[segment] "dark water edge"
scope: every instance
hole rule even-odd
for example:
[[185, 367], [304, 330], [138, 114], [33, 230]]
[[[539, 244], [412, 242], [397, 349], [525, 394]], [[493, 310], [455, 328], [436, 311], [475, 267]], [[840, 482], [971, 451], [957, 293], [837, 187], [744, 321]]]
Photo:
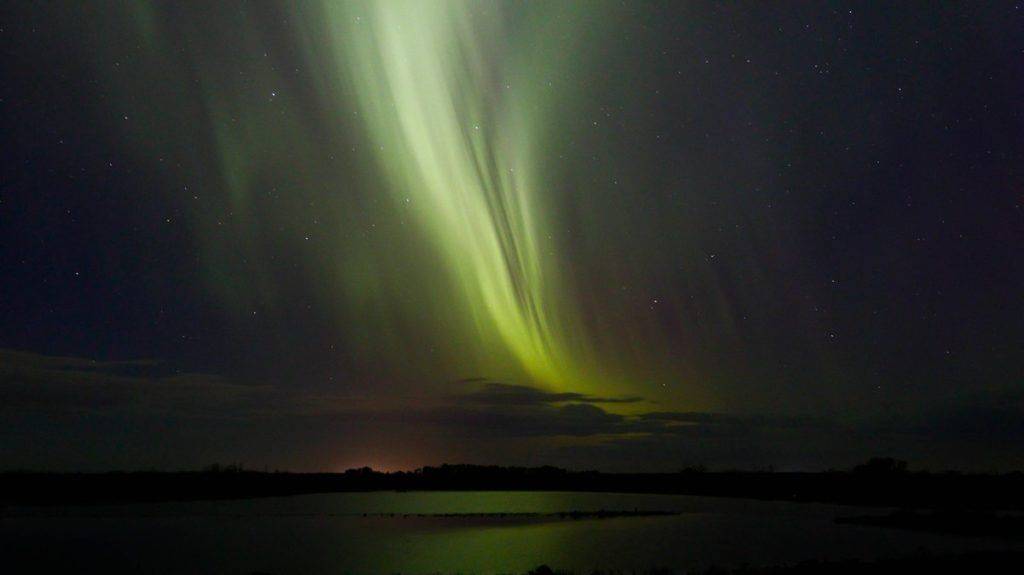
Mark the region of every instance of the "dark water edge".
[[381, 473], [368, 469], [350, 470], [344, 473], [301, 473], [252, 471], [64, 473], [8, 472], [0, 474], [0, 507], [19, 505], [83, 505], [142, 502], [242, 499], [318, 493], [381, 491], [551, 491], [668, 494], [804, 502], [830, 503], [861, 506], [1024, 510], [1024, 473], [978, 474], [910, 472], [833, 471], [810, 473], [687, 470], [675, 473], [653, 473], [633, 474], [569, 471], [551, 467], [523, 468], [459, 465], [447, 465], [408, 472]]
[[[890, 529], [891, 525], [835, 521], [844, 515], [884, 523], [894, 512], [845, 506], [664, 495], [553, 492], [364, 492], [249, 499], [67, 507], [45, 506], [0, 509], [0, 565], [27, 565], [36, 567], [5, 572], [198, 574], [352, 574], [539, 573], [536, 566], [546, 562], [552, 573], [592, 574], [597, 573], [711, 573], [1020, 572], [1016, 569], [993, 570], [995, 564], [1022, 565], [1024, 539], [984, 535], [967, 537], [934, 530]], [[924, 524], [938, 516], [956, 518], [952, 511], [915, 511], [914, 521]], [[969, 518], [990, 514], [970, 511]]]
[[856, 525], [897, 529], [930, 533], [945, 534], [980, 537], [1019, 538], [1024, 537], [1024, 515], [1009, 515], [986, 512], [944, 511], [925, 513], [912, 510], [897, 510], [885, 515], [840, 517], [835, 520], [838, 524]]
[[[1024, 552], [973, 552], [960, 554], [917, 554], [905, 557], [870, 561], [853, 560], [835, 561], [806, 561], [792, 565], [758, 566], [746, 565], [734, 568], [711, 567], [704, 570], [682, 571], [660, 568], [652, 568], [644, 570], [606, 570], [578, 571], [554, 569], [544, 564], [524, 573], [506, 573], [500, 575], [812, 575], [853, 575], [966, 574], [1019, 573], [1024, 564]], [[248, 575], [274, 575], [273, 573], [256, 571]], [[448, 575], [441, 572], [431, 575]]]
[[745, 566], [729, 569], [711, 566], [708, 570], [684, 572], [655, 568], [642, 571], [596, 571], [582, 572], [557, 570], [544, 565], [530, 571], [523, 575], [628, 575], [716, 575], [808, 575], [812, 574], [841, 575], [881, 574], [886, 575], [926, 573], [930, 574], [961, 573], [965, 574], [984, 573], [1017, 572], [1024, 564], [1024, 553], [1006, 552], [980, 552], [955, 555], [918, 555], [901, 558], [872, 561], [849, 560], [845, 561], [808, 561], [793, 565], [760, 567], [754, 566]]

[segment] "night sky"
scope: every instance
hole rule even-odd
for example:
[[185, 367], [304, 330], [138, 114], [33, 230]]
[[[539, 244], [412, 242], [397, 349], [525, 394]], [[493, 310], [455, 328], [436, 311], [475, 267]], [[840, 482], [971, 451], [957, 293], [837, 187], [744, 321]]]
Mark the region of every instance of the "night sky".
[[849, 466], [876, 455], [903, 458], [917, 468], [1001, 470], [1024, 467], [1024, 9], [1021, 3], [391, 2], [131, 1], [8, 3], [0, 8], [0, 443], [3, 469], [193, 469], [217, 461], [297, 470], [406, 469], [444, 462], [550, 464], [573, 468], [675, 470], [683, 467], [813, 469]]

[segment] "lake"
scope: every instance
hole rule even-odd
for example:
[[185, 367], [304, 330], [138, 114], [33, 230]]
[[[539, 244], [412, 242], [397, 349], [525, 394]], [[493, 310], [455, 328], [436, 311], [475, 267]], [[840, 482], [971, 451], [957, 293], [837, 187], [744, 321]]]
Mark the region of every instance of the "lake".
[[[148, 573], [456, 573], [520, 573], [542, 564], [585, 572], [597, 568], [627, 570], [664, 567], [682, 570], [721, 566], [788, 564], [810, 559], [871, 559], [911, 554], [920, 549], [936, 552], [1024, 548], [1018, 541], [921, 533], [833, 523], [839, 515], [884, 514], [889, 510], [830, 505], [665, 495], [543, 492], [373, 492], [320, 494], [245, 500], [182, 502], [104, 506], [45, 508], [11, 507], [0, 509], [0, 554], [8, 561], [32, 561], [37, 571], [136, 571]], [[570, 519], [544, 515], [569, 511], [677, 511], [678, 515]]]

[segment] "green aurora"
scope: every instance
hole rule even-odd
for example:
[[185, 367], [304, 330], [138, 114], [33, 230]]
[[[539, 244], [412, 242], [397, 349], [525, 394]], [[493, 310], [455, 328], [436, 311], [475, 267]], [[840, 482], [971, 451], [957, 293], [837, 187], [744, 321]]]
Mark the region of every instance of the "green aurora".
[[579, 468], [674, 470], [687, 465], [845, 467], [880, 454], [957, 469], [1020, 468], [1022, 324], [1021, 78], [1020, 10], [1003, 3], [877, 6], [594, 1], [67, 0], [11, 3], [0, 30], [6, 70], [0, 88], [4, 174], [0, 194], [1, 383], [11, 467], [80, 469], [199, 466], [219, 459], [310, 470], [368, 465], [400, 470], [447, 461], [549, 464]]
[[[211, 198], [184, 184], [181, 193], [199, 200], [190, 214], [209, 285], [244, 326], [260, 313], [286, 317], [292, 312], [280, 286], [281, 251], [312, 277], [306, 287], [342, 335], [345, 349], [368, 374], [401, 385], [423, 375], [441, 381], [480, 377], [609, 394], [629, 393], [639, 385], [651, 387], [652, 365], [627, 344], [597, 338], [603, 319], [581, 317], [579, 286], [568, 276], [559, 211], [574, 199], [560, 192], [565, 160], [554, 133], [581, 87], [568, 79], [586, 72], [587, 50], [572, 51], [607, 27], [616, 9], [608, 5], [512, 6], [496, 2], [302, 2], [279, 10], [299, 66], [264, 66], [250, 75], [252, 55], [273, 58], [265, 22], [210, 6], [209, 23], [238, 17], [226, 51], [203, 20], [178, 18], [160, 3], [133, 3], [123, 6], [147, 61], [144, 76], [111, 78], [130, 99], [120, 103], [144, 129], [129, 133], [145, 156], [183, 154], [174, 163], [206, 179], [205, 190], [224, 190]], [[158, 110], [139, 94], [173, 91], [171, 84], [194, 86], [195, 100], [162, 101]], [[638, 376], [629, 366], [646, 364], [648, 373]], [[181, 131], [181, 123], [209, 128]], [[674, 380], [679, 373], [662, 371], [661, 378]]]
[[347, 4], [327, 3], [325, 9], [335, 42], [338, 61], [345, 62], [357, 96], [360, 112], [384, 170], [389, 174], [391, 200], [412, 205], [417, 223], [442, 254], [444, 270], [453, 276], [459, 305], [471, 319], [475, 337], [486, 344], [491, 355], [507, 349], [535, 381], [556, 387], [584, 379], [577, 356], [585, 346], [585, 334], [575, 343], [569, 337], [580, 328], [560, 280], [557, 248], [550, 239], [544, 190], [551, 187], [537, 168], [544, 121], [552, 112], [551, 97], [536, 88], [552, 70], [517, 70], [524, 62], [540, 58], [515, 58], [509, 46], [499, 45], [504, 23], [496, 6], [484, 3], [455, 2], [439, 4], [409, 1], [376, 3], [354, 9]]

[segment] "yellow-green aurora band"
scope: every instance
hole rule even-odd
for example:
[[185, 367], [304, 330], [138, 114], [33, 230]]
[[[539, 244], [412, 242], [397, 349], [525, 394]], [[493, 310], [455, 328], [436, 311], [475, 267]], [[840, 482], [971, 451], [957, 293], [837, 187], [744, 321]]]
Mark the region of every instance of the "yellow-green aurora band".
[[544, 186], [536, 171], [536, 122], [548, 111], [536, 92], [517, 82], [520, 72], [501, 44], [503, 36], [500, 6], [487, 2], [397, 0], [362, 4], [327, 2], [325, 6], [339, 63], [343, 62], [379, 161], [391, 179], [389, 190], [394, 202], [411, 204], [420, 224], [443, 253], [445, 264], [456, 277], [461, 296], [483, 338], [494, 332], [533, 378], [547, 384], [566, 383], [576, 361], [568, 351], [566, 332], [573, 323], [569, 306], [560, 299], [557, 252], [542, 232], [546, 228]]
[[[587, 392], [622, 393], [633, 353], [596, 341], [596, 327], [615, 322], [583, 315], [559, 242], [560, 154], [554, 135], [579, 91], [584, 39], [611, 19], [609, 5], [566, 3], [536, 4], [454, 0], [312, 1], [251, 6], [244, 3], [204, 4], [203, 18], [178, 13], [173, 6], [143, 1], [123, 4], [124, 19], [109, 18], [109, 34], [134, 44], [145, 63], [135, 75], [107, 74], [116, 109], [135, 151], [163, 169], [174, 165], [208, 284], [241, 329], [282, 329], [300, 304], [329, 326], [339, 372], [354, 381], [408, 385], [476, 376]], [[97, 70], [109, 70], [106, 60], [120, 58], [112, 41]], [[302, 303], [286, 296], [302, 290]]]

